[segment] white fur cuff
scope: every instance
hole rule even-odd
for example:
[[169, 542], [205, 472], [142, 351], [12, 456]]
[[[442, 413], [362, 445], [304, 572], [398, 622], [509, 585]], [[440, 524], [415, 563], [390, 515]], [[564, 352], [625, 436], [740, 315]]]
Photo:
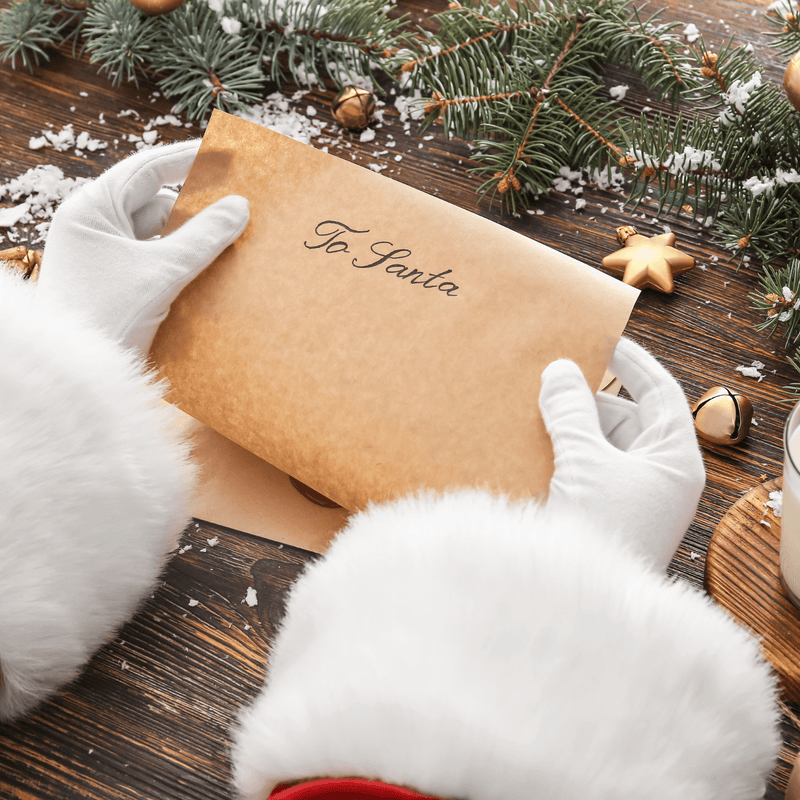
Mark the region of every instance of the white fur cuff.
[[160, 403], [161, 392], [134, 357], [78, 319], [36, 299], [35, 288], [0, 268], [0, 539], [0, 665], [4, 678], [0, 693], [0, 720], [22, 714], [74, 675], [92, 654], [133, 612], [152, 587], [185, 524], [193, 474], [182, 438], [173, 426], [170, 408]]
[[773, 678], [750, 637], [701, 594], [652, 572], [606, 531], [601, 537], [584, 522], [474, 492], [394, 503], [356, 515], [321, 561], [311, 566], [297, 584], [272, 654], [266, 688], [240, 719], [233, 755], [237, 785], [247, 800], [263, 800], [277, 782], [316, 776], [362, 776], [412, 788], [421, 793], [463, 800], [698, 800], [752, 800], [760, 794], [778, 745]]

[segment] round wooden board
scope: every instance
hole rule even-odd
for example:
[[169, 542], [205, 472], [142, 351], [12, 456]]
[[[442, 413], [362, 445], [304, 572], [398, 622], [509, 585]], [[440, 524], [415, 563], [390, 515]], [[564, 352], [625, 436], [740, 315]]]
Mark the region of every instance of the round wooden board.
[[705, 569], [705, 586], [710, 595], [742, 624], [753, 631], [761, 640], [762, 650], [777, 672], [787, 700], [800, 704], [800, 610], [792, 604], [780, 580], [779, 565], [780, 521], [765, 504], [769, 499], [769, 492], [781, 489], [781, 479], [761, 483], [739, 499], [723, 517], [711, 538]]

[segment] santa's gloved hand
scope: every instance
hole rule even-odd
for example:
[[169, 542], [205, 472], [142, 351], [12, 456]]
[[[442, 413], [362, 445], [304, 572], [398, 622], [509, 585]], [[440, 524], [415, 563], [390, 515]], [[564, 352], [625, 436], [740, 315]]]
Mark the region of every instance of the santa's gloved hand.
[[158, 238], [177, 196], [164, 186], [183, 182], [198, 152], [199, 140], [163, 146], [132, 155], [72, 195], [55, 213], [45, 247], [37, 292], [89, 317], [93, 323], [122, 344], [143, 354], [148, 353], [157, 329], [180, 291], [242, 233], [250, 217], [247, 199], [233, 195], [220, 199], [164, 238]]
[[542, 374], [540, 409], [554, 447], [555, 468], [547, 504], [575, 506], [597, 521], [601, 529], [615, 531], [637, 551], [649, 558], [659, 568], [666, 568], [696, 512], [706, 477], [688, 402], [678, 383], [652, 356], [629, 339], [621, 339], [610, 365], [636, 403], [636, 416], [640, 430], [631, 421], [621, 423], [612, 444], [603, 433], [596, 400], [577, 365], [564, 359], [549, 364]]

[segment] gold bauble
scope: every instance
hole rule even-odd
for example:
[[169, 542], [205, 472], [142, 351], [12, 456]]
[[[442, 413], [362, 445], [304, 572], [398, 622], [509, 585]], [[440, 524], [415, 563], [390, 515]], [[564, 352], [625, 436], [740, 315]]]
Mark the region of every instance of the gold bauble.
[[720, 445], [732, 445], [741, 442], [748, 434], [752, 420], [753, 410], [751, 400], [737, 391], [720, 386], [715, 386], [702, 395], [695, 404], [692, 410], [696, 431], [701, 438], [710, 443]]
[[376, 105], [374, 96], [367, 90], [352, 86], [347, 86], [337, 93], [331, 104], [331, 109], [334, 117], [339, 124], [352, 131], [357, 132], [366, 128], [373, 121]]
[[169, 13], [181, 6], [184, 0], [130, 0], [131, 4], [149, 16], [161, 15]]
[[784, 86], [788, 99], [795, 109], [800, 110], [800, 51], [790, 61], [784, 76]]

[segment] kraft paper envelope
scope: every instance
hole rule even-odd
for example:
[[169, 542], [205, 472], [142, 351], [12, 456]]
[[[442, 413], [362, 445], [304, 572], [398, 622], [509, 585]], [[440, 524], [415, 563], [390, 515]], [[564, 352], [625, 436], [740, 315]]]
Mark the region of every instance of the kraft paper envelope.
[[[242, 236], [181, 293], [159, 330], [151, 354], [172, 385], [170, 400], [208, 428], [201, 458], [209, 475], [197, 504], [218, 517], [210, 520], [281, 540], [292, 540], [291, 527], [309, 523], [293, 512], [278, 526], [269, 493], [290, 475], [350, 511], [417, 490], [479, 486], [517, 498], [544, 494], [553, 470], [552, 448], [537, 407], [541, 372], [556, 357], [576, 360], [593, 389], [597, 389], [638, 295], [638, 290], [504, 227], [366, 169], [236, 117], [215, 111], [167, 227], [169, 231], [220, 197], [236, 192], [250, 199], [251, 221]], [[319, 550], [346, 518], [344, 510], [317, 509], [323, 516]], [[244, 495], [230, 481], [245, 460], [251, 472]], [[222, 474], [212, 463], [227, 448]], [[292, 488], [291, 500], [312, 506]], [[253, 456], [268, 463], [254, 470]], [[262, 497], [261, 509], [246, 498]], [[266, 489], [252, 488], [261, 479]]]

